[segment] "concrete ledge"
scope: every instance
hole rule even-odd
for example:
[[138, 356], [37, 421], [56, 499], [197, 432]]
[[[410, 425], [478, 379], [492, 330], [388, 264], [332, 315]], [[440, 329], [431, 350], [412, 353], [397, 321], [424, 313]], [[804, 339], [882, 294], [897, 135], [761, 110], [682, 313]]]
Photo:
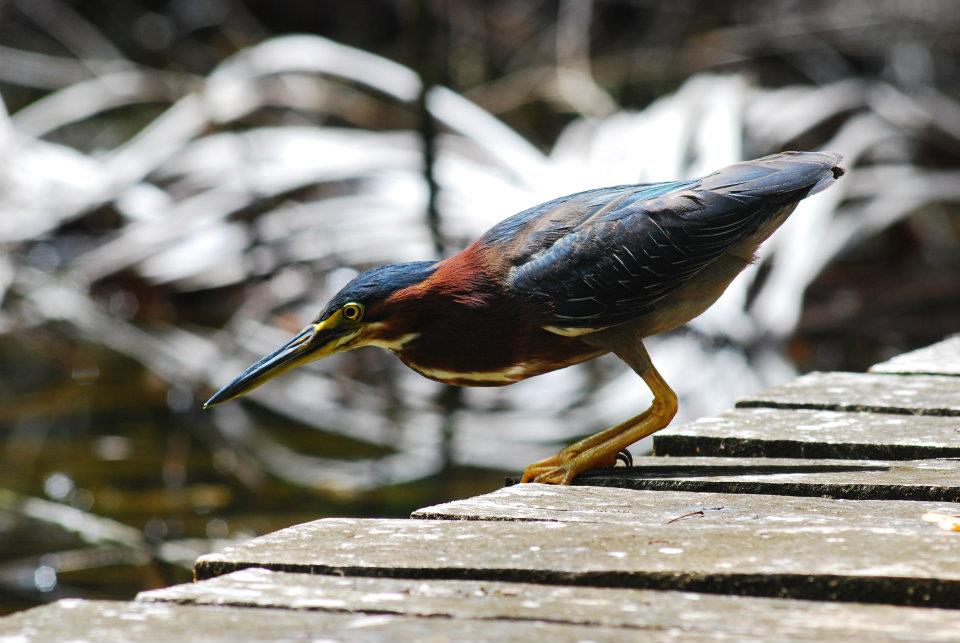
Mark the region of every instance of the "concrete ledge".
[[907, 377], [873, 373], [815, 372], [741, 400], [735, 405], [739, 408], [760, 407], [886, 413], [906, 415], [960, 416], [960, 377], [921, 375]]
[[[558, 488], [541, 485], [520, 485], [479, 497], [420, 510], [413, 515], [421, 520], [327, 519], [299, 525], [200, 558], [194, 570], [199, 580], [251, 567], [303, 573], [426, 579], [455, 579], [698, 591], [732, 594], [950, 607], [960, 604], [960, 538], [922, 520], [924, 513], [944, 510], [943, 504], [900, 501], [852, 501], [777, 496], [639, 491], [593, 487]], [[922, 559], [909, 553], [923, 550]]]
[[935, 344], [897, 356], [885, 362], [875, 365], [868, 370], [872, 373], [881, 373], [911, 375], [929, 374], [936, 375], [960, 376], [960, 335], [956, 335]]
[[733, 410], [716, 417], [704, 418], [688, 424], [668, 428], [654, 435], [654, 452], [659, 456], [721, 456], [779, 458], [904, 460], [960, 457], [960, 422], [957, 418], [923, 415], [904, 416], [897, 414], [800, 409], [747, 408]]
[[[673, 457], [644, 457], [635, 459], [633, 467], [618, 467], [587, 472], [573, 481], [575, 486], [598, 486], [642, 490], [763, 494], [875, 500], [914, 500], [960, 502], [960, 460], [950, 459], [919, 460], [902, 462], [854, 460], [844, 461], [759, 458]], [[508, 478], [508, 484], [516, 484], [519, 478]]]
[[674, 632], [685, 640], [737, 640], [884, 641], [888, 640], [951, 641], [960, 625], [960, 611], [726, 596], [680, 592], [579, 587], [562, 587], [517, 583], [442, 580], [420, 581], [397, 579], [318, 576], [248, 569], [210, 580], [143, 593], [137, 601], [158, 601], [195, 606], [228, 606], [416, 616], [493, 621], [491, 633], [506, 633], [502, 621], [524, 621], [621, 629], [621, 635], [632, 640], [641, 629], [654, 633]]

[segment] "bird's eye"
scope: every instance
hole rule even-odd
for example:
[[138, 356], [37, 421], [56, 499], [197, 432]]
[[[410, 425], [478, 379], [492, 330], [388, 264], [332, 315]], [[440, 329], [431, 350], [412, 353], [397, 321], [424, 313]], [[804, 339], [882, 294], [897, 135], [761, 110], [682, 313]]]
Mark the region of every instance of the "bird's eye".
[[362, 304], [356, 303], [347, 303], [342, 309], [343, 317], [349, 321], [354, 322], [360, 321], [362, 319], [364, 312], [364, 308]]

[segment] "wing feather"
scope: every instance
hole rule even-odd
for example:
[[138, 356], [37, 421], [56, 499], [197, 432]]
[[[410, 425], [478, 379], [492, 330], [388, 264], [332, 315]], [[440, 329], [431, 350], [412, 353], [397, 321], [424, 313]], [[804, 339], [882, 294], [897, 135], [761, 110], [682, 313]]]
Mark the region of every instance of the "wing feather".
[[558, 199], [510, 218], [485, 235], [493, 240], [510, 230], [514, 237], [513, 265], [507, 285], [516, 294], [533, 300], [542, 313], [544, 325], [566, 328], [600, 328], [629, 322], [655, 310], [658, 303], [677, 290], [729, 248], [756, 231], [760, 225], [782, 209], [831, 184], [841, 173], [838, 155], [825, 153], [785, 153], [734, 165], [697, 180], [690, 181], [618, 187], [587, 192]]

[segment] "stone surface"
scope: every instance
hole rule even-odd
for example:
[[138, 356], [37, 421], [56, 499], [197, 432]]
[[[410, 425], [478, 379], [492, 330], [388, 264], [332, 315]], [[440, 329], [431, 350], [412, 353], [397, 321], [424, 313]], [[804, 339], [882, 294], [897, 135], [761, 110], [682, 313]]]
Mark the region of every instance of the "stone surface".
[[[0, 620], [0, 643], [21, 643], [59, 641], [107, 643], [153, 642], [174, 643], [258, 641], [308, 641], [448, 643], [452, 641], [487, 641], [529, 643], [535, 640], [617, 642], [626, 639], [640, 641], [729, 641], [730, 637], [706, 631], [663, 630], [658, 628], [648, 630], [560, 624], [539, 621], [425, 618], [386, 614], [348, 613], [225, 607], [181, 606], [167, 603], [88, 601], [67, 599], [48, 606], [28, 610]], [[738, 640], [763, 640], [758, 637], [738, 637]]]
[[945, 503], [894, 501], [849, 501], [782, 496], [638, 491], [597, 487], [560, 488], [541, 485], [518, 485], [488, 495], [417, 511], [418, 520], [327, 519], [299, 525], [200, 558], [194, 570], [200, 580], [254, 566], [284, 571], [362, 576], [437, 579], [460, 579], [685, 590], [735, 594], [939, 606], [960, 604], [960, 537], [921, 520], [927, 511], [945, 511]]
[[352, 612], [466, 619], [503, 619], [650, 630], [680, 630], [691, 636], [715, 635], [719, 638], [756, 638], [760, 640], [881, 641], [891, 640], [954, 641], [960, 624], [960, 611], [854, 604], [724, 596], [681, 592], [580, 587], [563, 587], [517, 583], [320, 576], [285, 573], [252, 568], [213, 579], [142, 593], [137, 600], [170, 602], [189, 605], [223, 605], [258, 608]]
[[751, 408], [734, 410], [715, 417], [704, 418], [688, 424], [665, 429], [654, 436], [654, 452], [659, 456], [717, 456], [904, 460], [943, 457], [960, 457], [960, 418], [919, 415], [908, 416], [882, 413], [829, 411], [794, 409]]
[[960, 335], [955, 335], [933, 345], [897, 356], [887, 361], [873, 366], [869, 370], [874, 373], [913, 374], [923, 374], [960, 376]]
[[[835, 460], [802, 460], [794, 459], [705, 457], [687, 458], [642, 457], [634, 459], [634, 467], [619, 467], [588, 472], [575, 479], [574, 485], [614, 487], [629, 489], [764, 494], [858, 499], [913, 500], [960, 502], [960, 459], [943, 459], [908, 461], [904, 462], [855, 460], [839, 462]], [[517, 478], [507, 481], [515, 485]]]
[[[603, 487], [563, 487], [535, 484], [525, 484], [504, 488], [488, 494], [419, 509], [412, 514], [412, 518], [424, 520], [522, 521], [610, 524], [658, 529], [663, 526], [691, 527], [704, 537], [739, 530], [752, 534], [768, 528], [779, 534], [847, 531], [854, 536], [861, 530], [872, 533], [913, 535], [919, 537], [930, 532], [923, 527], [922, 514], [931, 511], [952, 511], [958, 506], [952, 503], [910, 501], [836, 500], [827, 498], [715, 493], [641, 491]], [[950, 547], [960, 547], [960, 539], [946, 537], [940, 541]], [[953, 569], [960, 573], [960, 559]]]
[[815, 372], [741, 400], [736, 403], [737, 408], [759, 407], [856, 411], [914, 415], [960, 416], [960, 377], [919, 375], [907, 377], [887, 374], [831, 372], [827, 373]]

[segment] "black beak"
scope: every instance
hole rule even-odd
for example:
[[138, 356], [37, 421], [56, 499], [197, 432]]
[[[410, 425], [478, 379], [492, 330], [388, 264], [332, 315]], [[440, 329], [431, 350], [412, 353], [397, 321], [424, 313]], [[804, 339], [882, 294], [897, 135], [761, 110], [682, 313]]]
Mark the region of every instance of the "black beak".
[[289, 341], [270, 354], [250, 366], [232, 381], [218, 391], [203, 404], [205, 408], [239, 397], [278, 375], [304, 363], [323, 357], [338, 351], [334, 341], [343, 335], [334, 329], [325, 329], [311, 324]]

